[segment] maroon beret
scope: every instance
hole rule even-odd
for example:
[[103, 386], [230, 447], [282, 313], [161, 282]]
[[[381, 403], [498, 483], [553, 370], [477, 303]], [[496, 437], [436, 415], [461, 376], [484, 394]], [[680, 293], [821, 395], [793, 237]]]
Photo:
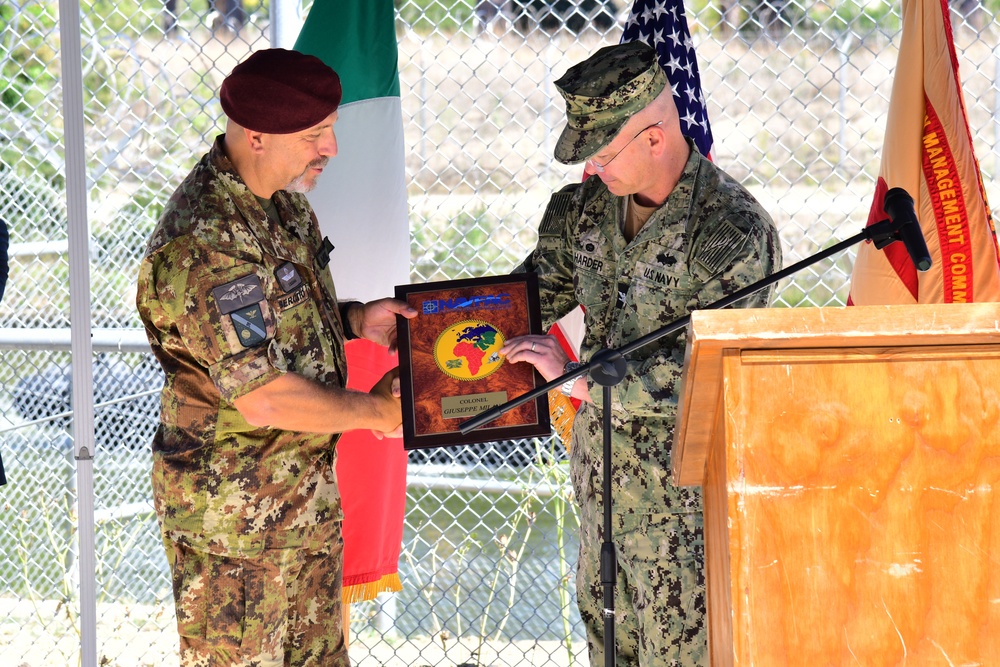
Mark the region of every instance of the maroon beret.
[[288, 134], [304, 130], [318, 124], [336, 110], [342, 98], [342, 91], [339, 75], [317, 57], [279, 48], [272, 48], [258, 51], [236, 66], [222, 84], [220, 98], [223, 110], [232, 121], [250, 130], [272, 134]]

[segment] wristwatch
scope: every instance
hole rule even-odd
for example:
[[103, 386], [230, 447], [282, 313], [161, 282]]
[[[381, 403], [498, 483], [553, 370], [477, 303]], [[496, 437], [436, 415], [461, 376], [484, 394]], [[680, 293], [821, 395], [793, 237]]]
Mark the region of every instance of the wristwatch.
[[[566, 396], [571, 396], [573, 388], [579, 376], [568, 379], [561, 385], [561, 393]], [[575, 361], [569, 361], [564, 365], [563, 374], [568, 373], [581, 367], [585, 364]]]

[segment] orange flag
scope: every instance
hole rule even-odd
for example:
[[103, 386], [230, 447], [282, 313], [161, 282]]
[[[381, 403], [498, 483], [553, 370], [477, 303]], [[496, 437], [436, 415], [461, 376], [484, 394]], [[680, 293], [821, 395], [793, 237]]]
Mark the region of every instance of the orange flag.
[[994, 225], [974, 151], [960, 81], [947, 0], [902, 0], [902, 35], [886, 126], [881, 167], [868, 224], [889, 218], [883, 209], [884, 194], [892, 187], [904, 188], [915, 200], [915, 209], [934, 265], [929, 271], [918, 273], [900, 241], [878, 251], [870, 241], [860, 245], [852, 276], [848, 305], [861, 305], [1000, 301], [1000, 262]]

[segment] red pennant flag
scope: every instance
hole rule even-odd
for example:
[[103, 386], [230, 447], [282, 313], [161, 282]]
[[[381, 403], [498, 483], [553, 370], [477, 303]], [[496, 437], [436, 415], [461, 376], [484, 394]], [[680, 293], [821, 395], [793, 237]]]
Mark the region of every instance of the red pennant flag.
[[[350, 431], [343, 434], [337, 445], [337, 474], [344, 515], [343, 528], [344, 550], [343, 597], [346, 602], [357, 602], [374, 598], [381, 592], [398, 591], [402, 588], [398, 573], [398, 564], [403, 534], [403, 520], [406, 498], [407, 455], [401, 439], [378, 439], [369, 431]], [[392, 368], [398, 364], [398, 358], [389, 355], [387, 349], [364, 339], [357, 339], [346, 343], [349, 378], [348, 388], [367, 392]]]
[[[581, 402], [577, 399], [568, 397], [562, 394], [561, 388], [556, 388], [548, 392], [550, 417], [554, 430], [568, 451], [571, 443], [572, 427]], [[585, 332], [583, 306], [579, 306], [573, 310], [554, 324], [548, 333], [555, 337], [566, 354], [573, 361], [578, 361], [580, 348]]]
[[979, 302], [1000, 300], [1000, 262], [994, 225], [974, 151], [961, 87], [947, 0], [902, 0], [903, 27], [896, 72], [890, 99], [880, 172], [868, 224], [889, 218], [883, 209], [884, 194], [891, 188], [902, 187], [915, 199], [915, 208], [934, 266], [927, 272], [916, 271], [903, 244], [896, 242], [879, 251], [868, 241], [860, 246], [852, 275], [848, 305]]
[[[404, 144], [398, 68], [399, 61], [393, 4], [384, 0], [314, 0], [294, 49], [316, 56], [339, 73], [344, 89], [336, 130], [340, 154], [328, 165], [318, 186], [309, 195], [323, 233], [335, 241], [338, 252], [330, 266], [339, 294], [363, 301], [390, 295], [394, 285], [409, 282], [409, 239], [404, 161]], [[378, 441], [369, 431], [345, 432], [338, 444], [337, 474], [344, 515], [343, 530], [344, 545], [343, 600], [355, 602], [374, 598], [380, 592], [401, 590], [398, 569], [405, 505], [407, 456], [400, 439]], [[348, 387], [366, 392], [398, 361], [384, 349], [362, 339], [347, 343]]]

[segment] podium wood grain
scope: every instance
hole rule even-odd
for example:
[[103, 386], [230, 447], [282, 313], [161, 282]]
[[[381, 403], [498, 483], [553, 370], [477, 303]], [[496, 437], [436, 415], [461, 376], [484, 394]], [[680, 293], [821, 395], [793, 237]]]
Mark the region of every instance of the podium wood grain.
[[699, 312], [692, 318], [685, 383], [675, 454], [675, 474], [682, 483], [704, 485], [711, 656], [713, 665], [807, 666], [876, 665], [1000, 665], [1000, 464], [1000, 304]]

